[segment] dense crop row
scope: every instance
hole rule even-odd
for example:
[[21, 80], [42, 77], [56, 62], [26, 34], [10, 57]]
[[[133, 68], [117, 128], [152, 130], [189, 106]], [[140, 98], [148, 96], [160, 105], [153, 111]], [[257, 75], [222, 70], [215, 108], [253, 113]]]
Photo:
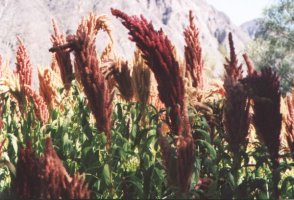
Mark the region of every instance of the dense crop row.
[[[223, 83], [209, 84], [203, 72], [205, 67], [199, 37], [199, 31], [194, 22], [192, 12], [189, 13], [189, 24], [184, 31], [185, 45], [184, 59], [178, 58], [172, 44], [162, 30], [157, 31], [144, 17], [130, 16], [120, 10], [112, 9], [112, 14], [121, 19], [123, 24], [129, 30], [130, 40], [136, 43], [137, 48], [132, 61], [121, 60], [112, 51], [112, 34], [105, 17], [92, 14], [82, 20], [75, 34], [66, 36], [58, 31], [57, 23], [53, 21], [52, 48], [52, 63], [51, 68], [38, 68], [39, 92], [32, 85], [32, 66], [23, 41], [19, 38], [19, 45], [16, 58], [16, 70], [11, 72], [7, 63], [1, 61], [1, 80], [0, 189], [0, 197], [29, 199], [34, 198], [144, 198], [193, 198], [197, 199], [234, 198], [294, 198], [293, 154], [294, 148], [294, 98], [281, 96], [279, 78], [273, 70], [267, 68], [259, 72], [254, 69], [254, 65], [246, 54], [243, 55], [247, 68], [246, 77], [235, 53], [232, 33], [228, 35], [230, 49], [230, 53], [224, 65], [225, 72]], [[100, 56], [95, 49], [96, 35], [100, 31], [105, 31], [109, 37], [109, 43]]]

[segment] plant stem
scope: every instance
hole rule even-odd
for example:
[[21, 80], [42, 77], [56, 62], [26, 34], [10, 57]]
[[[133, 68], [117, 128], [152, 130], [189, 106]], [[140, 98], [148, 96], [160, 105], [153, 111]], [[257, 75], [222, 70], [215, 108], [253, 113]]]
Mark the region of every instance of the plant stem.
[[280, 173], [278, 168], [279, 164], [278, 161], [273, 161], [273, 167], [272, 174], [273, 178], [272, 176], [273, 184], [273, 195], [274, 199], [279, 199], [280, 195], [280, 192], [278, 186], [279, 182], [281, 178]]
[[238, 152], [233, 153], [233, 159], [232, 170], [232, 174], [234, 178], [235, 186], [239, 185], [238, 184], [239, 178], [240, 178], [239, 173], [238, 169], [239, 170], [241, 166], [241, 158], [239, 150]]

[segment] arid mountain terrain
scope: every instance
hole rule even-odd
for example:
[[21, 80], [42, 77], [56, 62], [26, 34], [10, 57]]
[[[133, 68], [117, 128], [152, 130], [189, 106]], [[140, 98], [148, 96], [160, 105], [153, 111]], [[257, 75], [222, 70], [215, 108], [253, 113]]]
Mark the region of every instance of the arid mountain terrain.
[[[188, 13], [191, 8], [195, 16], [197, 25], [200, 30], [202, 43], [206, 65], [213, 70], [213, 74], [221, 74], [224, 54], [226, 54], [227, 38], [228, 32], [233, 32], [237, 53], [242, 53], [244, 46], [250, 39], [249, 35], [239, 27], [233, 24], [229, 18], [223, 13], [217, 10], [203, 0], [106, 0], [33, 0], [2, 0], [0, 3], [0, 54], [5, 58], [10, 58], [11, 63], [15, 63], [15, 52], [17, 44], [17, 36], [22, 37], [28, 49], [31, 60], [35, 68], [39, 65], [49, 65], [51, 57], [48, 51], [51, 45], [50, 38], [52, 31], [52, 24], [51, 19], [54, 18], [57, 22], [61, 31], [67, 34], [73, 33], [76, 29], [83, 16], [87, 15], [90, 11], [100, 15], [105, 15], [109, 18], [113, 33], [115, 48], [115, 52], [126, 59], [131, 59], [133, 54], [134, 44], [128, 38], [126, 29], [122, 26], [120, 21], [112, 16], [110, 12], [111, 7], [120, 9], [125, 12], [132, 15], [138, 15], [142, 14], [149, 20], [151, 20], [156, 28], [162, 27], [164, 31], [168, 36], [177, 49], [178, 55], [183, 55], [184, 42], [183, 33], [184, 28], [188, 23]], [[105, 44], [105, 35], [101, 34], [97, 40], [97, 49], [102, 50]]]

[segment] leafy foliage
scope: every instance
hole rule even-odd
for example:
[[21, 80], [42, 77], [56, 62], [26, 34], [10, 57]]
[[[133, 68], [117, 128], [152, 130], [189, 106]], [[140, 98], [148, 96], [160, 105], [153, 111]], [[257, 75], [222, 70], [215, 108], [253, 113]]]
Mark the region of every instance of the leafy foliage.
[[293, 67], [294, 59], [293, 53], [294, 49], [294, 29], [293, 25], [294, 21], [293, 17], [294, 13], [294, 2], [291, 0], [280, 0], [276, 3], [264, 11], [264, 18], [261, 19], [259, 23], [260, 29], [257, 33], [255, 41], [249, 51], [254, 62], [256, 67], [260, 69], [266, 67], [271, 67], [276, 69], [281, 78], [281, 89], [283, 94], [290, 91], [293, 86], [294, 72], [294, 65]]

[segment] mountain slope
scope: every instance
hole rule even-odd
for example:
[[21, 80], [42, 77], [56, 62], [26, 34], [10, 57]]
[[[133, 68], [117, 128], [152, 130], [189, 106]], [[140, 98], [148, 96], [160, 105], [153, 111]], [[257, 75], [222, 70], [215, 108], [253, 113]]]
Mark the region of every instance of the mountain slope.
[[255, 34], [260, 30], [261, 26], [261, 19], [256, 19], [243, 23], [240, 27], [241, 29], [248, 34], [250, 38], [254, 39], [255, 38]]
[[[115, 50], [119, 56], [123, 56], [127, 59], [131, 59], [133, 54], [134, 44], [128, 40], [127, 31], [121, 24], [119, 20], [114, 18], [110, 13], [111, 7], [120, 9], [128, 14], [137, 15], [143, 14], [146, 18], [154, 23], [155, 28], [162, 27], [164, 31], [178, 50], [179, 55], [183, 55], [184, 43], [183, 32], [184, 28], [188, 23], [188, 11], [191, 9], [196, 17], [196, 23], [200, 30], [202, 44], [207, 65], [213, 66], [216, 74], [220, 74], [222, 70], [223, 56], [220, 50], [222, 46], [227, 46], [226, 37], [229, 31], [233, 32], [237, 50], [239, 53], [243, 48], [245, 44], [249, 39], [249, 36], [238, 27], [232, 24], [230, 20], [225, 14], [218, 11], [208, 4], [203, 0], [140, 0], [103, 0], [49, 0], [2, 0], [0, 4], [0, 54], [4, 57], [11, 57], [11, 62], [15, 62], [16, 36], [19, 35], [23, 38], [34, 66], [40, 64], [45, 65], [49, 65], [51, 56], [48, 50], [51, 46], [50, 37], [52, 31], [51, 24], [51, 18], [54, 16], [62, 32], [73, 33], [76, 29], [82, 17], [92, 11], [98, 15], [104, 14], [109, 17], [115, 43]], [[106, 38], [98, 36], [97, 44], [97, 48], [101, 50], [105, 44], [104, 40], [98, 38]]]

